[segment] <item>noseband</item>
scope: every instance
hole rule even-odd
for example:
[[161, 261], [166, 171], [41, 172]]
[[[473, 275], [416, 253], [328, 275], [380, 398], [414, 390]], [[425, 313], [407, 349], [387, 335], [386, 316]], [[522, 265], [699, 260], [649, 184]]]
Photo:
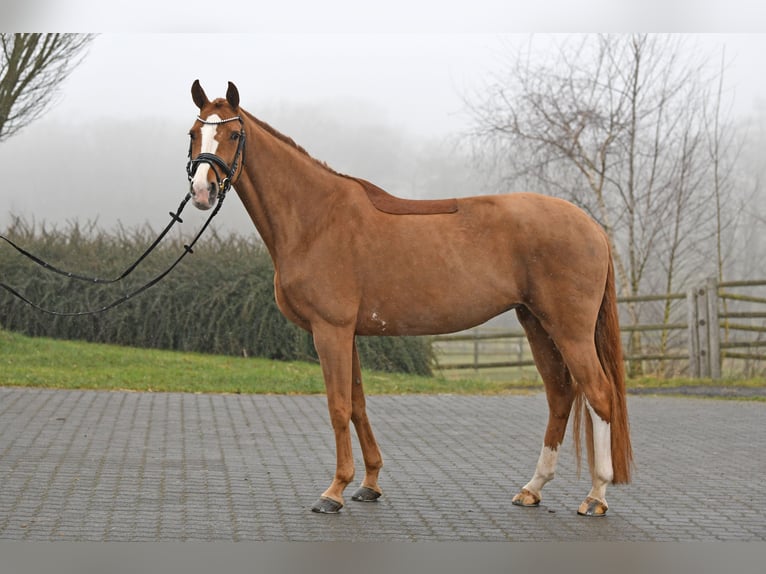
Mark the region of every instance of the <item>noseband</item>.
[[245, 133], [243, 120], [240, 116], [236, 116], [218, 121], [207, 121], [198, 116], [197, 120], [203, 124], [208, 125], [218, 125], [234, 121], [239, 121], [241, 128], [239, 134], [237, 150], [230, 167], [225, 161], [215, 154], [209, 153], [201, 153], [192, 159], [191, 155], [192, 147], [192, 142], [190, 142], [188, 157], [187, 170], [188, 179], [191, 182], [200, 164], [208, 164], [212, 169], [217, 181], [218, 187], [218, 191], [223, 195], [229, 190], [232, 184], [232, 180], [238, 169], [241, 158], [244, 164], [243, 156], [245, 145]]

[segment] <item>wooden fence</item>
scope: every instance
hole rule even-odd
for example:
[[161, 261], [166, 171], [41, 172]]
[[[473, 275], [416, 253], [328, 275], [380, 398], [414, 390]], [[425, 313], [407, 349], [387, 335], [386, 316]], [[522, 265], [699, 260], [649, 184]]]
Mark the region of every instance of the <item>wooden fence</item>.
[[[718, 379], [724, 374], [752, 376], [766, 371], [766, 297], [740, 292], [766, 286], [766, 280], [716, 282], [712, 277], [704, 283], [683, 293], [618, 298], [623, 316], [627, 316], [627, 306], [675, 303], [674, 313], [663, 321], [629, 324], [623, 319], [622, 333], [626, 360], [632, 372], [644, 372], [647, 364], [650, 371]], [[523, 377], [534, 374], [534, 364], [523, 332], [519, 330], [478, 328], [468, 332], [434, 337], [434, 350], [439, 364], [438, 369], [443, 371], [516, 369]], [[643, 339], [645, 344], [635, 344]]]

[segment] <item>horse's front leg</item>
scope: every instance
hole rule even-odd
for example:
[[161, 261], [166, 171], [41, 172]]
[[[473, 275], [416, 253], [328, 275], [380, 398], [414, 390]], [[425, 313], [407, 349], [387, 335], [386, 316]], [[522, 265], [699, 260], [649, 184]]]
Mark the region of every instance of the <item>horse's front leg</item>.
[[329, 412], [336, 443], [336, 469], [334, 480], [312, 507], [312, 511], [323, 513], [337, 513], [344, 505], [343, 492], [354, 477], [354, 465], [351, 442], [350, 423], [352, 411], [352, 359], [354, 340], [354, 331], [330, 326], [313, 327], [314, 343], [319, 357], [325, 382]]
[[360, 361], [356, 344], [354, 344], [353, 350], [352, 393], [352, 418], [362, 450], [365, 466], [365, 475], [360, 487], [352, 494], [352, 499], [356, 501], [370, 502], [375, 501], [381, 496], [382, 491], [378, 484], [378, 476], [383, 464], [383, 460], [366, 412], [366, 402], [363, 389]]

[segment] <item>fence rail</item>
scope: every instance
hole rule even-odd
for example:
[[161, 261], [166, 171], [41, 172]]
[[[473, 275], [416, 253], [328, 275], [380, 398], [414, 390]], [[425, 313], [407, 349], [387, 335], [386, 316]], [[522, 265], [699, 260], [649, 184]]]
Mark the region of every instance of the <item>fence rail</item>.
[[[672, 362], [692, 377], [721, 378], [723, 365], [727, 363], [729, 371], [737, 370], [735, 363], [748, 363], [750, 371], [766, 369], [766, 311], [758, 310], [759, 305], [766, 305], [766, 298], [750, 294], [734, 293], [730, 289], [765, 287], [766, 280], [753, 280], [719, 282], [711, 278], [704, 283], [683, 293], [655, 294], [617, 298], [620, 305], [655, 302], [684, 301], [686, 321], [655, 322], [623, 325], [621, 331], [631, 337], [660, 332], [665, 341], [672, 331], [680, 337], [686, 336], [686, 340], [660, 349], [634, 351], [629, 340], [625, 346], [625, 359], [628, 364], [642, 364], [649, 361], [661, 364]], [[478, 329], [469, 332], [433, 337], [440, 370], [447, 371], [493, 369], [522, 369], [535, 366], [523, 332], [508, 329], [489, 331]], [[747, 309], [728, 309], [733, 305], [748, 305]]]

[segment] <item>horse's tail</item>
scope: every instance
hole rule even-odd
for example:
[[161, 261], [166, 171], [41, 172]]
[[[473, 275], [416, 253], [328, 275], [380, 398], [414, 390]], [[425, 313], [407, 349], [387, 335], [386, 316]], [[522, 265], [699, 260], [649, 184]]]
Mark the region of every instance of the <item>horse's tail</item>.
[[[600, 363], [611, 386], [611, 451], [613, 470], [613, 483], [630, 483], [633, 458], [626, 400], [625, 373], [618, 315], [614, 268], [610, 248], [608, 270], [604, 293], [598, 315], [595, 332], [595, 344]], [[590, 467], [593, 468], [592, 425], [589, 412], [585, 407], [584, 395], [579, 384], [574, 407], [574, 434], [578, 465], [580, 456], [580, 447], [579, 443], [581, 414], [584, 413], [587, 421], [586, 428], [586, 443]]]

